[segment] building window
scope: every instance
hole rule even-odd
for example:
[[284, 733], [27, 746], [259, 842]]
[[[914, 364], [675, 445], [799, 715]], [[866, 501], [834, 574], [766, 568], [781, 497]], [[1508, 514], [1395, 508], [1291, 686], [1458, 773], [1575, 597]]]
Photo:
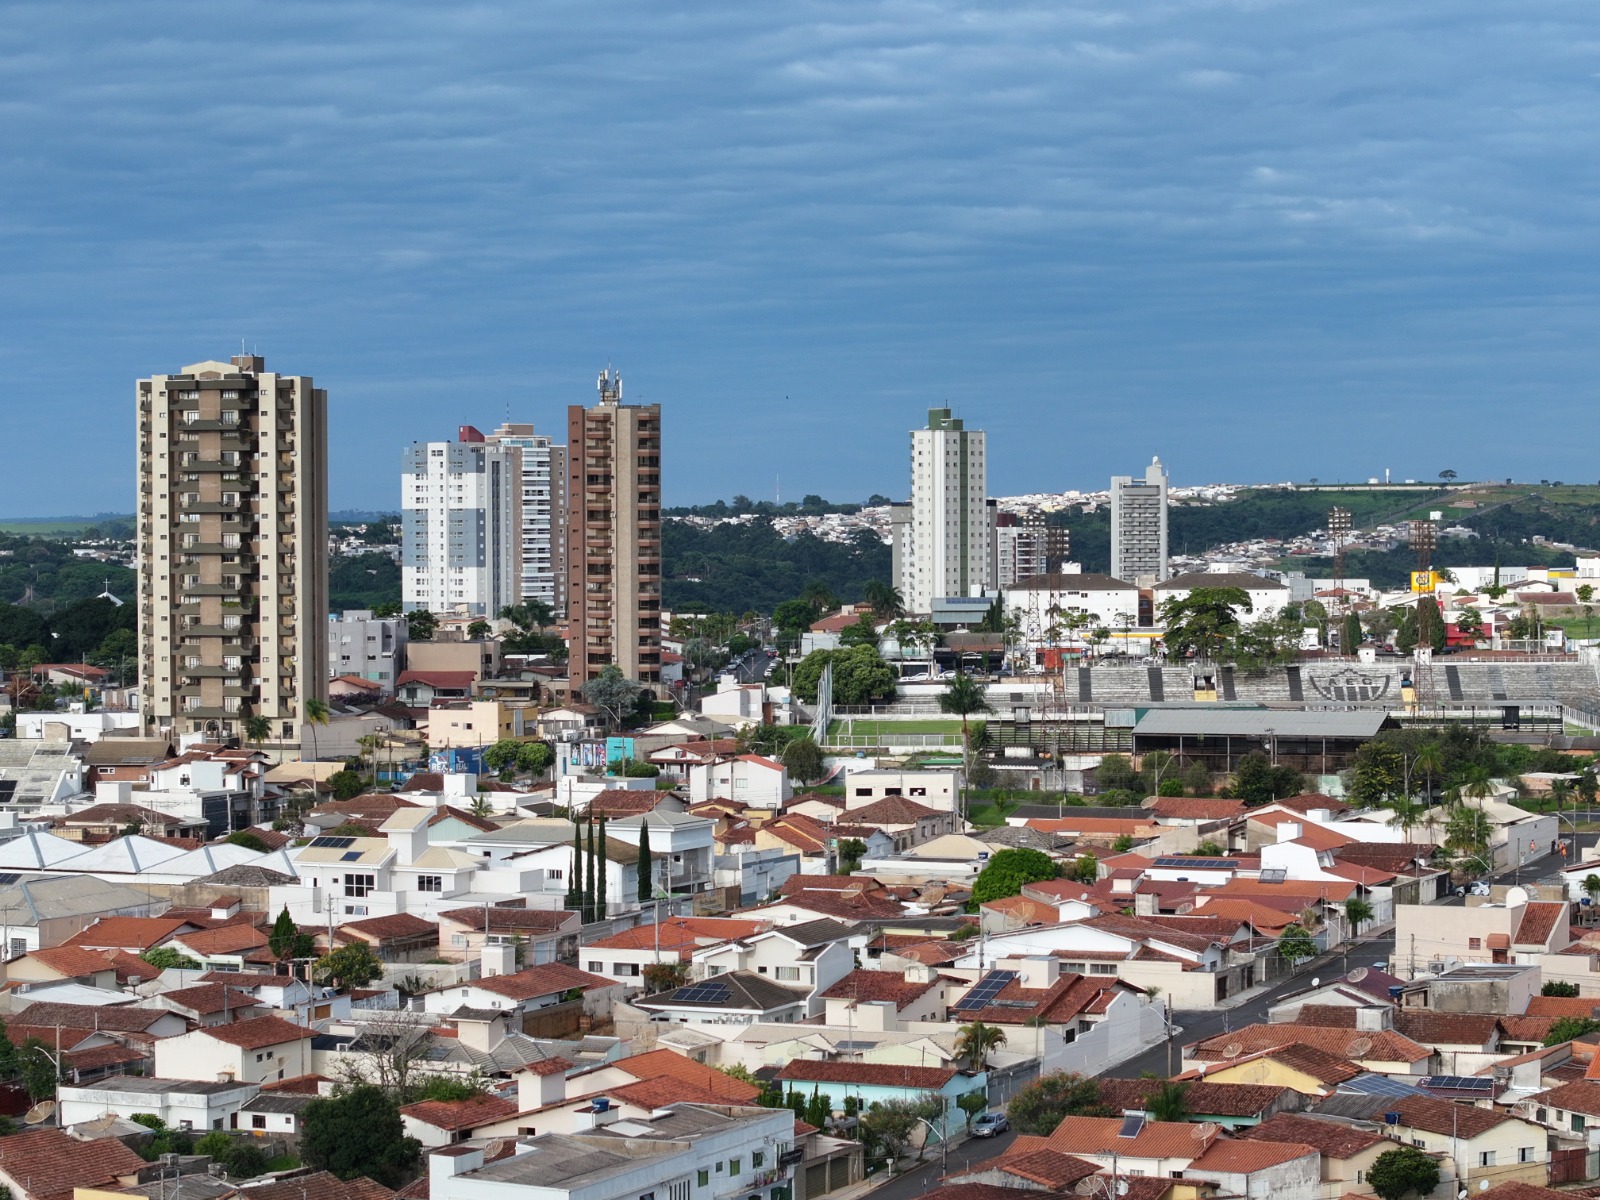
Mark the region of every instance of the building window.
[[1490, 1167], [1495, 1165], [1495, 1150], [1479, 1152], [1479, 1167]]
[[268, 1126], [265, 1115], [259, 1114], [253, 1114], [251, 1118], [251, 1127], [254, 1129], [264, 1129]]
[[736, 1176], [741, 1173], [742, 1160], [739, 1158], [733, 1158], [729, 1160], [729, 1173]]
[[1531, 1163], [1535, 1161], [1535, 1147], [1521, 1147], [1518, 1152], [1518, 1159], [1519, 1163]]
[[365, 897], [375, 890], [375, 876], [371, 874], [346, 874], [344, 878], [344, 896], [349, 897]]
[[1468, 950], [1480, 950], [1482, 945], [1481, 938], [1475, 937], [1469, 937], [1468, 942]]
[[451, 945], [454, 947], [466, 947], [469, 943], [466, 935], [462, 933], [456, 933], [451, 936]]
[[751, 1160], [753, 1170], [758, 1170], [762, 1168], [764, 1164], [764, 1153], [760, 1151], [756, 1151], [752, 1153]]
[[703, 1188], [709, 1186], [710, 1176], [710, 1171], [703, 1169], [697, 1170], [697, 1186]]
[[1581, 1114], [1573, 1113], [1571, 1119], [1571, 1129], [1575, 1132], [1582, 1132], [1586, 1131], [1586, 1117]]
[[436, 875], [420, 875], [416, 884], [420, 892], [442, 892], [442, 876]]
[[592, 973], [599, 974], [604, 973], [604, 966], [603, 962], [590, 960], [586, 969]]
[[800, 977], [800, 967], [780, 966], [774, 969], [776, 979], [782, 981], [799, 981]]

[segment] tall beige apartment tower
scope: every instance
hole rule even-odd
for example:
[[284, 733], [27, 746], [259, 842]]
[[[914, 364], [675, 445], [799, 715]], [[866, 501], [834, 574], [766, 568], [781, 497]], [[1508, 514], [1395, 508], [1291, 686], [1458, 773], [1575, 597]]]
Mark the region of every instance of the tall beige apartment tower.
[[627, 676], [659, 690], [661, 679], [661, 582], [662, 560], [660, 506], [661, 417], [659, 405], [622, 405], [620, 375], [607, 370], [599, 375], [599, 403], [589, 408], [570, 406], [568, 411], [567, 562], [567, 613], [569, 628], [569, 682], [574, 691], [613, 663]]
[[261, 357], [240, 354], [228, 362], [206, 361], [137, 381], [141, 688], [146, 733], [243, 738], [245, 719], [259, 715], [271, 721], [270, 740], [299, 744], [308, 700], [326, 702], [328, 592], [326, 395], [310, 378], [267, 373]]

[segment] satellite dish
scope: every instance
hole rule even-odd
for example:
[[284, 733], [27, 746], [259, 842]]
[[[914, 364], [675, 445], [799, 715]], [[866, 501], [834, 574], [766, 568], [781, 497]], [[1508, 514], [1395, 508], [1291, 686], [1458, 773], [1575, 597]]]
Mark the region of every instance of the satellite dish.
[[1504, 902], [1507, 908], [1518, 907], [1528, 904], [1531, 898], [1528, 890], [1520, 886], [1513, 886], [1506, 891]]
[[1364, 1057], [1373, 1050], [1373, 1040], [1368, 1037], [1359, 1037], [1349, 1044], [1346, 1052], [1349, 1057], [1358, 1059]]
[[1363, 967], [1359, 967], [1352, 970], [1347, 976], [1347, 980], [1352, 983], [1358, 983], [1365, 979], [1368, 973], [1368, 968]]
[[1216, 1123], [1207, 1121], [1196, 1124], [1190, 1135], [1196, 1140], [1204, 1141], [1216, 1135], [1220, 1129]]
[[52, 1100], [45, 1100], [35, 1105], [26, 1112], [23, 1117], [24, 1124], [35, 1125], [46, 1121], [54, 1114], [56, 1107], [56, 1102]]
[[1311, 987], [1314, 989], [1320, 987], [1320, 977], [1313, 977], [1311, 981]]
[[1130, 1184], [1125, 1178], [1118, 1181], [1116, 1188], [1117, 1195], [1122, 1196], [1126, 1196], [1130, 1190]]
[[1240, 1056], [1244, 1051], [1242, 1043], [1236, 1041], [1228, 1044], [1223, 1050], [1223, 1057], [1226, 1059], [1234, 1059]]
[[1485, 1179], [1479, 1182], [1479, 1190], [1480, 1192], [1488, 1190], [1489, 1185], [1489, 1181]]

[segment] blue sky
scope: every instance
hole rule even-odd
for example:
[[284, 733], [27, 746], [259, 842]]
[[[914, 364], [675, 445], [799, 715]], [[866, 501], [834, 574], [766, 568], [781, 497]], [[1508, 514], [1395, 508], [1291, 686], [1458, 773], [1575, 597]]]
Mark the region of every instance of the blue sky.
[[514, 417], [559, 431], [567, 403], [592, 403], [597, 370], [615, 363], [631, 398], [665, 405], [668, 502], [783, 491], [846, 498], [907, 491], [906, 431], [943, 403], [990, 432], [992, 492], [1094, 487], [1161, 454], [1178, 482], [1418, 475], [1594, 480], [1600, 14], [1589, 1], [962, 3], [925, 2], [651, 3], [96, 3], [9, 3], [0, 31], [0, 426], [12, 451], [0, 476], [0, 515], [132, 509], [134, 378], [254, 345], [273, 369], [313, 374], [332, 396], [334, 507], [396, 507], [400, 445]]

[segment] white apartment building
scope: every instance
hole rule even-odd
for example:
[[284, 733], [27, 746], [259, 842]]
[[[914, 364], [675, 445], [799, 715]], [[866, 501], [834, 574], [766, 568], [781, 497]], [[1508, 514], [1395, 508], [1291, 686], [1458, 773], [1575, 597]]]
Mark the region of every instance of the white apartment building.
[[567, 448], [547, 435], [536, 434], [532, 424], [505, 423], [488, 435], [488, 442], [521, 450], [521, 514], [519, 587], [521, 599], [535, 599], [549, 605], [557, 616], [565, 612]]
[[949, 409], [930, 409], [927, 428], [911, 431], [911, 500], [909, 506], [898, 506], [892, 515], [894, 571], [908, 612], [929, 613], [936, 598], [982, 595], [993, 586], [993, 514], [986, 500], [986, 436], [983, 431], [966, 430], [963, 421], [952, 416]]
[[400, 673], [404, 670], [408, 625], [403, 618], [377, 618], [368, 610], [347, 610], [340, 614], [330, 614], [328, 630], [329, 645], [328, 660], [330, 677], [355, 676], [380, 684], [386, 694], [393, 694]]
[[1155, 457], [1142, 478], [1118, 476], [1111, 478], [1111, 576], [1136, 584], [1143, 579], [1166, 580], [1168, 573], [1168, 477], [1159, 457]]
[[415, 443], [404, 452], [402, 482], [402, 597], [405, 610], [494, 618], [502, 608], [521, 600], [522, 465], [520, 448], [489, 443], [475, 427], [461, 426], [456, 442]]

